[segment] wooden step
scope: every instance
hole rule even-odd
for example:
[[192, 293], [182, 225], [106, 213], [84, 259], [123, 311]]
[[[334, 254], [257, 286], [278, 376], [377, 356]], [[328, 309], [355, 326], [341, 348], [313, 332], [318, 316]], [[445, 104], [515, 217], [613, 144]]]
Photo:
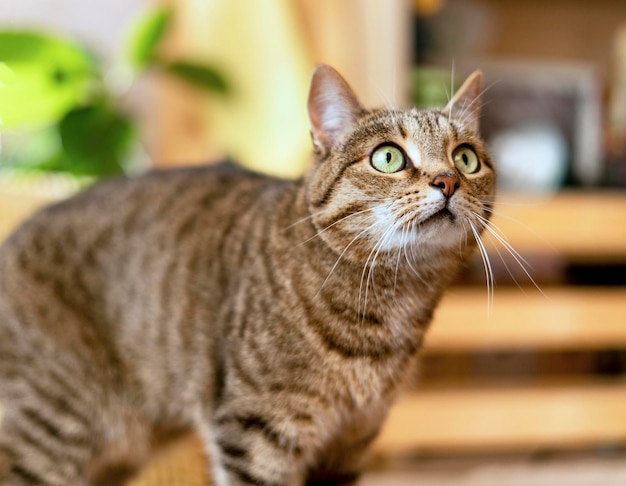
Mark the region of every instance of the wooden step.
[[602, 445], [626, 444], [626, 381], [619, 383], [595, 383], [576, 385], [508, 389], [444, 390], [418, 391], [403, 398], [393, 409], [375, 445], [375, 451], [380, 454], [392, 454], [425, 451], [442, 453], [533, 450], [551, 448], [574, 448]]
[[596, 288], [554, 287], [544, 289], [545, 296], [536, 290], [524, 291], [517, 289], [496, 289], [492, 307], [488, 310], [486, 290], [455, 288], [450, 290], [435, 313], [435, 317], [425, 339], [424, 352], [445, 352], [505, 349], [517, 350], [528, 349], [580, 350], [626, 348], [626, 287]]
[[[539, 196], [503, 194], [497, 198], [494, 217], [492, 218], [493, 228], [506, 236], [516, 250], [522, 253], [556, 254], [596, 261], [626, 257], [626, 194], [622, 191], [564, 191], [552, 196]], [[487, 244], [494, 243], [493, 239], [485, 236]]]

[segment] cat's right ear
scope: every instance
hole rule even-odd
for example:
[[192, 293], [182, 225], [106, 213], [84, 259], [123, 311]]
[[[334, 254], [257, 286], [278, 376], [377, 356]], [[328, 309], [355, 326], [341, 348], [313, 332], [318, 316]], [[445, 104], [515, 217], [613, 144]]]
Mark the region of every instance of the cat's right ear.
[[311, 130], [311, 134], [315, 152], [321, 154], [326, 154], [344, 132], [350, 128], [362, 111], [362, 108], [353, 91], [348, 84], [335, 69], [326, 65], [318, 65], [313, 72], [308, 99], [308, 112]]
[[459, 119], [467, 125], [472, 130], [477, 133], [479, 132], [481, 102], [480, 98], [481, 94], [483, 74], [479, 69], [471, 73], [443, 110], [443, 113]]

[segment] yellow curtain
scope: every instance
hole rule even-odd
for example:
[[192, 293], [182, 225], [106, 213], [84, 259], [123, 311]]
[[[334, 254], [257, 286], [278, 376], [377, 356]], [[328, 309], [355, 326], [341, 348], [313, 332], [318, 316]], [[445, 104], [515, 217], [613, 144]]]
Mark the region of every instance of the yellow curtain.
[[306, 99], [310, 73], [312, 65], [292, 2], [288, 0], [181, 0], [177, 3], [180, 25], [184, 28], [179, 34], [178, 44], [187, 52], [207, 60], [218, 67], [232, 85], [232, 95], [224, 99], [212, 97], [206, 103], [207, 126], [213, 143], [248, 167], [273, 174], [290, 177], [301, 174], [307, 162], [310, 151], [309, 132], [306, 111]]

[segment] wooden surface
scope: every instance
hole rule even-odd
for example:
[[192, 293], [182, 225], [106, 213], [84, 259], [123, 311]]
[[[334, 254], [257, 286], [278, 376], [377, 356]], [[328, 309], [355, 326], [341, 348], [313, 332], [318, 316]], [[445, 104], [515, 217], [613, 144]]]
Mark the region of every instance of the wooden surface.
[[493, 305], [488, 312], [486, 291], [482, 289], [473, 289], [454, 288], [450, 290], [437, 310], [431, 327], [426, 335], [424, 352], [445, 352], [505, 349], [553, 349], [564, 350], [579, 349], [583, 350], [620, 347], [626, 347], [626, 287], [593, 288], [549, 287], [544, 290], [545, 296], [535, 289], [523, 291], [517, 288], [507, 289], [496, 289]]
[[377, 453], [389, 454], [425, 450], [447, 453], [475, 450], [508, 450], [581, 447], [597, 444], [626, 443], [626, 381], [620, 383], [518, 388], [514, 389], [471, 389], [419, 391], [404, 398], [393, 409], [375, 446]]
[[559, 254], [589, 260], [600, 260], [626, 257], [626, 192], [612, 191], [584, 192], [564, 191], [555, 196], [517, 196], [505, 194], [497, 199], [496, 213], [492, 221], [494, 230], [499, 231], [506, 236], [516, 250], [523, 253]]

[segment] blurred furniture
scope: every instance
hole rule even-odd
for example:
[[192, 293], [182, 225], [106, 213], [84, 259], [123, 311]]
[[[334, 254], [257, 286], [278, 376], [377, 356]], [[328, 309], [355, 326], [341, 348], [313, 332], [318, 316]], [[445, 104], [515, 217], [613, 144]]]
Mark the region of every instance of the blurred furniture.
[[[376, 445], [377, 451], [382, 454], [425, 451], [438, 453], [565, 448], [626, 444], [626, 375], [600, 376], [591, 374], [547, 376], [533, 373], [532, 369], [517, 383], [491, 382], [471, 376], [471, 371], [457, 380], [430, 383], [403, 398], [394, 409]], [[425, 342], [424, 358], [435, 355], [449, 357], [462, 353], [517, 352], [536, 353], [626, 350], [626, 287], [621, 285], [584, 287], [569, 285], [545, 286], [542, 293], [531, 287], [496, 288], [492, 310], [488, 311], [486, 290], [472, 287], [457, 287], [449, 291], [436, 314]], [[550, 255], [566, 262], [622, 266], [626, 261], [626, 192], [564, 192], [551, 199], [503, 196], [493, 223], [522, 255]], [[499, 258], [492, 248], [490, 252], [492, 260]]]

